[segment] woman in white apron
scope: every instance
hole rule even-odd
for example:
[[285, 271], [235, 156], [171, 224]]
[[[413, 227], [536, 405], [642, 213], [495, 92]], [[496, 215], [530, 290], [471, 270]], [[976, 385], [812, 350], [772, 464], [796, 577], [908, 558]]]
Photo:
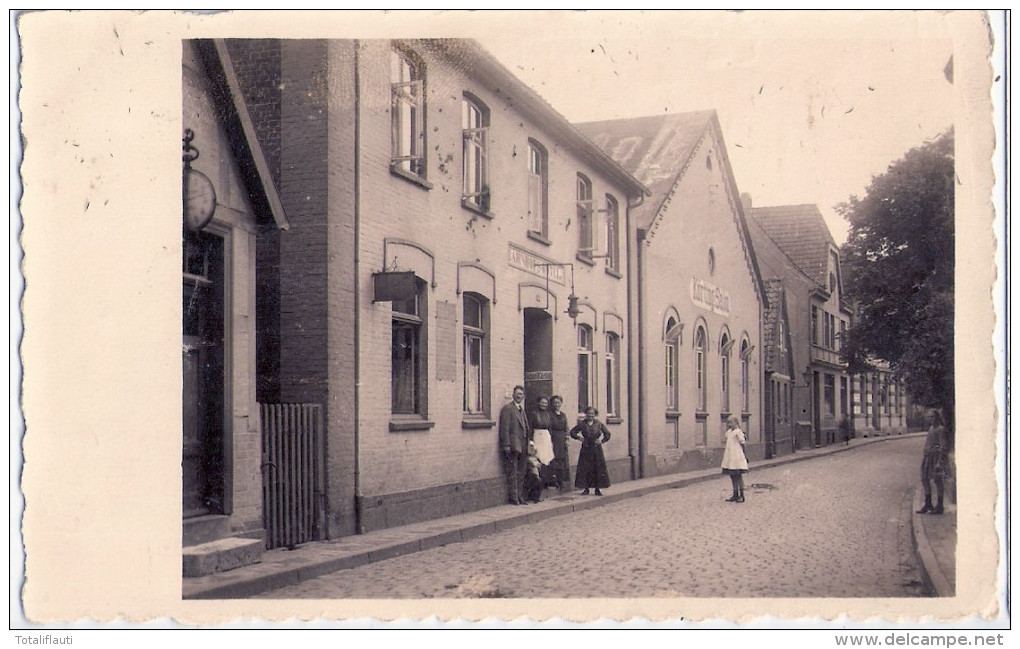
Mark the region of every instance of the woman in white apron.
[[535, 446], [536, 456], [544, 466], [549, 466], [554, 458], [552, 439], [550, 433], [551, 414], [549, 408], [549, 399], [543, 396], [537, 400], [537, 410], [532, 412], [530, 421], [533, 433], [533, 441]]

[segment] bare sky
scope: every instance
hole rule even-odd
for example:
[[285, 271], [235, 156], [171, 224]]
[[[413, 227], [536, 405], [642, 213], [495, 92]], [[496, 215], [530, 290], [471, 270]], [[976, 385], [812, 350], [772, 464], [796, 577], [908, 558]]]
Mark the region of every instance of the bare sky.
[[833, 207], [854, 194], [862, 197], [870, 180], [907, 151], [952, 126], [955, 107], [954, 87], [943, 73], [954, 49], [940, 12], [896, 12], [864, 14], [857, 12], [753, 12], [741, 14], [721, 12], [614, 12], [584, 16], [559, 14], [527, 22], [508, 21], [495, 33], [476, 36], [480, 43], [571, 121], [576, 122], [712, 109], [717, 110], [739, 189], [752, 195], [755, 206], [817, 203], [838, 243], [844, 242], [848, 226]]

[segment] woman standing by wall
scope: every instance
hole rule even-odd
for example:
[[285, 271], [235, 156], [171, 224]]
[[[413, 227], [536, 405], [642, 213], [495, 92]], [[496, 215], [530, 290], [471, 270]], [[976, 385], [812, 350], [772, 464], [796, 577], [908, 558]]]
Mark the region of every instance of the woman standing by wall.
[[596, 418], [598, 410], [590, 405], [586, 410], [586, 418], [570, 430], [570, 437], [582, 440], [582, 446], [579, 454], [575, 484], [575, 488], [583, 488], [582, 495], [588, 495], [591, 488], [595, 489], [595, 496], [603, 495], [600, 489], [610, 487], [610, 482], [602, 444], [610, 440], [611, 434], [605, 425]]

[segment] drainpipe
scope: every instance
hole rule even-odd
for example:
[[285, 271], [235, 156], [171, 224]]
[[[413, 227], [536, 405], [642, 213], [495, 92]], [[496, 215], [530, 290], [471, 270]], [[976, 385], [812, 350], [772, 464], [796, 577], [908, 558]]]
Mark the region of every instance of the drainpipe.
[[637, 269], [636, 288], [638, 352], [637, 356], [639, 369], [638, 374], [637, 438], [638, 449], [637, 477], [642, 479], [645, 475], [645, 421], [644, 413], [645, 405], [643, 398], [645, 391], [645, 369], [644, 327], [643, 274], [644, 259], [642, 253], [648, 230], [639, 227], [636, 231], [636, 261]]
[[355, 39], [353, 44], [354, 50], [354, 212], [353, 220], [354, 254], [354, 352], [354, 451], [355, 458], [354, 481], [354, 505], [355, 529], [358, 534], [364, 533], [362, 518], [362, 506], [363, 500], [361, 492], [360, 468], [361, 464], [360, 449], [360, 388], [361, 384], [360, 365], [360, 249], [360, 96], [360, 40]]
[[638, 201], [635, 205], [628, 200], [625, 215], [625, 240], [626, 244], [625, 255], [627, 262], [626, 284], [627, 306], [626, 313], [627, 317], [626, 330], [628, 366], [627, 379], [628, 403], [628, 455], [630, 460], [631, 478], [635, 480], [638, 476], [637, 458], [635, 452], [637, 429], [633, 415], [635, 400], [635, 388], [633, 380], [634, 357], [633, 348], [633, 329], [632, 302], [633, 290], [631, 258], [630, 219], [631, 209], [640, 205], [644, 199], [643, 195], [638, 195]]

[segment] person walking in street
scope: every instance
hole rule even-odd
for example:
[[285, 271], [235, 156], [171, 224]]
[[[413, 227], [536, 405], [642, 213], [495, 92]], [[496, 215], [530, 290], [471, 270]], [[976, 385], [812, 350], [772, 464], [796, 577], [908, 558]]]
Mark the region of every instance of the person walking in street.
[[561, 493], [570, 488], [570, 476], [568, 446], [568, 420], [566, 414], [562, 412], [563, 398], [558, 395], [553, 395], [550, 400], [549, 431], [552, 441], [557, 484], [558, 489]]
[[[947, 435], [940, 411], [934, 408], [929, 408], [926, 413], [926, 417], [929, 428], [923, 452], [920, 474], [925, 497], [924, 505], [916, 513], [923, 514], [927, 513], [939, 515], [944, 514], [944, 480], [950, 476]], [[932, 506], [932, 483], [934, 483], [937, 496], [937, 503]]]
[[839, 427], [843, 444], [848, 446], [852, 435], [852, 426], [847, 415], [843, 415]]
[[596, 418], [598, 413], [596, 407], [590, 406], [585, 411], [586, 418], [569, 431], [570, 438], [579, 439], [583, 442], [579, 454], [575, 484], [575, 488], [583, 488], [582, 495], [588, 495], [592, 487], [596, 496], [603, 496], [601, 489], [610, 487], [610, 482], [602, 445], [611, 438], [611, 434], [604, 424]]
[[524, 499], [524, 482], [528, 466], [528, 445], [531, 435], [530, 426], [523, 409], [525, 391], [523, 386], [518, 385], [513, 388], [513, 400], [500, 410], [498, 430], [500, 449], [502, 453], [507, 482], [508, 502], [514, 505], [526, 504], [528, 500]]
[[732, 496], [725, 501], [729, 502], [744, 502], [744, 489], [743, 474], [748, 471], [748, 464], [744, 448], [746, 437], [740, 426], [739, 419], [734, 415], [730, 415], [727, 419], [727, 429], [725, 433], [725, 444], [721, 468], [723, 473], [729, 475], [732, 483]]

